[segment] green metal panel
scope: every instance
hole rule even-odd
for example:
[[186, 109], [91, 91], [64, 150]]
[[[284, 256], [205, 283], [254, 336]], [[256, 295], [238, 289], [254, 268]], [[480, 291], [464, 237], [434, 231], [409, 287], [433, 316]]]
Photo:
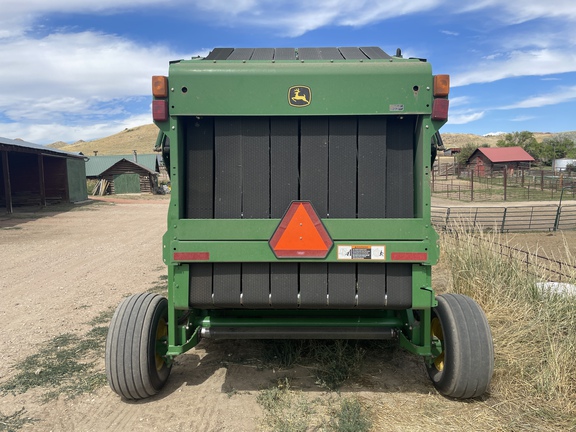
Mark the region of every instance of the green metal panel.
[[[435, 238], [435, 232], [431, 224], [427, 223], [422, 219], [323, 219], [323, 224], [333, 240], [358, 241], [383, 239], [394, 240], [419, 240], [429, 238]], [[209, 241], [232, 240], [269, 240], [280, 223], [280, 219], [199, 219], [191, 220], [181, 219], [172, 227], [175, 237], [181, 240], [204, 240]]]
[[69, 202], [77, 202], [87, 200], [87, 191], [85, 161], [82, 159], [76, 159], [66, 158], [67, 175], [69, 198]]
[[[278, 261], [287, 262], [339, 262], [343, 263], [352, 262], [351, 260], [338, 260], [338, 247], [343, 246], [349, 246], [352, 242], [336, 242], [325, 259], [277, 259], [271, 249], [267, 241], [173, 241], [169, 250], [173, 253], [209, 253], [209, 258], [205, 260], [193, 258], [194, 261], [226, 262], [274, 262]], [[404, 254], [409, 253], [426, 254], [426, 259], [412, 258], [402, 259], [395, 262], [423, 262], [434, 265], [437, 261], [438, 255], [435, 242], [427, 241], [397, 241], [375, 240], [369, 242], [368, 246], [385, 246], [385, 257], [383, 261], [366, 259], [361, 262], [379, 263], [395, 261], [393, 254], [398, 253]], [[356, 245], [366, 245], [367, 241], [358, 241]], [[191, 261], [184, 257], [181, 261]]]
[[127, 174], [123, 174], [114, 176], [114, 190], [116, 194], [132, 193], [136, 193], [140, 192], [140, 178], [139, 174], [125, 173]]
[[[431, 64], [417, 60], [391, 59], [366, 61], [321, 61], [253, 62], [247, 63], [231, 61], [182, 61], [171, 65], [169, 77], [170, 116], [195, 115], [205, 116], [256, 115], [315, 115], [424, 114], [431, 113], [432, 85]], [[288, 98], [289, 89], [296, 86], [307, 86], [311, 92], [310, 105], [297, 107], [290, 105]]]

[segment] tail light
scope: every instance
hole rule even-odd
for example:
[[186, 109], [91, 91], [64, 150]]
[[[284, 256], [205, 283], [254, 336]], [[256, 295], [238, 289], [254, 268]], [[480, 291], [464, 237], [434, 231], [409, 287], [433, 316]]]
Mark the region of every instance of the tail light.
[[432, 109], [432, 114], [431, 118], [435, 121], [444, 121], [448, 119], [448, 115], [449, 101], [448, 99], [434, 99]]
[[167, 101], [165, 100], [154, 100], [152, 103], [153, 120], [156, 121], [164, 121], [168, 120], [168, 108]]

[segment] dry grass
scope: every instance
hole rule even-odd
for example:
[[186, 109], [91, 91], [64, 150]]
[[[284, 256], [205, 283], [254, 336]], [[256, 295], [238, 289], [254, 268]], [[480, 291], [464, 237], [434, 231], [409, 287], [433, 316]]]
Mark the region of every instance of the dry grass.
[[90, 141], [79, 141], [73, 144], [64, 146], [59, 143], [52, 144], [49, 146], [55, 146], [62, 150], [72, 152], [80, 152], [89, 157], [94, 155], [93, 151], [98, 151], [98, 155], [120, 155], [131, 154], [134, 149], [140, 154], [149, 154], [153, 153], [158, 133], [158, 129], [154, 124], [150, 124], [124, 130], [116, 134], [103, 138]]
[[[576, 304], [576, 297], [544, 292], [536, 288], [536, 283], [545, 279], [527, 274], [525, 266], [518, 260], [501, 257], [492, 245], [503, 241], [497, 234], [472, 234], [460, 232], [457, 240], [446, 235], [442, 240], [444, 266], [449, 263], [452, 291], [468, 295], [476, 299], [487, 314], [491, 327], [495, 344], [496, 360], [495, 372], [491, 387], [492, 398], [496, 401], [493, 408], [510, 421], [509, 428], [521, 427], [520, 424], [541, 424], [552, 429], [576, 429]], [[478, 247], [478, 235], [483, 240]]]
[[[496, 147], [496, 144], [499, 140], [504, 138], [504, 135], [498, 136], [483, 136], [471, 134], [459, 133], [442, 133], [443, 142], [446, 148], [462, 147], [467, 144], [473, 144], [477, 146], [487, 145], [490, 147]], [[534, 132], [534, 136], [538, 142], [540, 142], [545, 139], [553, 136], [555, 134], [548, 133]]]
[[276, 385], [259, 393], [257, 399], [265, 412], [261, 425], [261, 431], [286, 432], [306, 432], [310, 431], [325, 432], [367, 432], [371, 429], [372, 423], [369, 403], [355, 396], [346, 397], [332, 393], [318, 397], [312, 397], [304, 392], [291, 390], [288, 378], [278, 381]]
[[[114, 310], [111, 308], [104, 311], [87, 323], [93, 327], [83, 337], [70, 333], [62, 334], [45, 343], [38, 353], [31, 355], [12, 367], [17, 372], [9, 379], [0, 383], [0, 395], [24, 393], [31, 389], [37, 388], [41, 390], [43, 402], [48, 402], [57, 398], [62, 395], [68, 398], [73, 398], [82, 394], [92, 392], [106, 384], [106, 377], [98, 368], [96, 363], [103, 355], [105, 340], [108, 329], [107, 324], [110, 320]], [[0, 414], [0, 427], [3, 421]]]

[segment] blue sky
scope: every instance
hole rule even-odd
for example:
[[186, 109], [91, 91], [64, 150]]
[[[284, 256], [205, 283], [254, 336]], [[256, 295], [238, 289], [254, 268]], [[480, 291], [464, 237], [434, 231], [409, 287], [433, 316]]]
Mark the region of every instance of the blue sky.
[[427, 58], [432, 64], [434, 73], [451, 74], [452, 85], [449, 121], [442, 131], [482, 134], [528, 130], [535, 132], [576, 131], [576, 2], [572, 0], [459, 0], [292, 0], [98, 0], [2, 0], [0, 29], [0, 136], [43, 144], [59, 141], [90, 140], [110, 135], [128, 128], [151, 123], [150, 76], [167, 74], [169, 60], [205, 55], [214, 47], [379, 46], [392, 55], [400, 47], [405, 56]]

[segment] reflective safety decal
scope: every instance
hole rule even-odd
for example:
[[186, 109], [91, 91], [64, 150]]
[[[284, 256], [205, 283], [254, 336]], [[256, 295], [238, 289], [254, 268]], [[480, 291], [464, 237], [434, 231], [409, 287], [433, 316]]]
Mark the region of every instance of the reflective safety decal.
[[287, 211], [273, 235], [269, 243], [272, 250], [277, 258], [325, 258], [333, 244], [332, 240], [310, 202], [304, 201], [293, 201]]
[[173, 257], [174, 261], [207, 261], [211, 258], [209, 252], [174, 252]]
[[393, 252], [391, 255], [391, 261], [403, 261], [420, 262], [424, 262], [428, 260], [428, 253], [424, 252]]
[[338, 245], [338, 251], [337, 260], [371, 260], [386, 261], [386, 249], [385, 245]]

